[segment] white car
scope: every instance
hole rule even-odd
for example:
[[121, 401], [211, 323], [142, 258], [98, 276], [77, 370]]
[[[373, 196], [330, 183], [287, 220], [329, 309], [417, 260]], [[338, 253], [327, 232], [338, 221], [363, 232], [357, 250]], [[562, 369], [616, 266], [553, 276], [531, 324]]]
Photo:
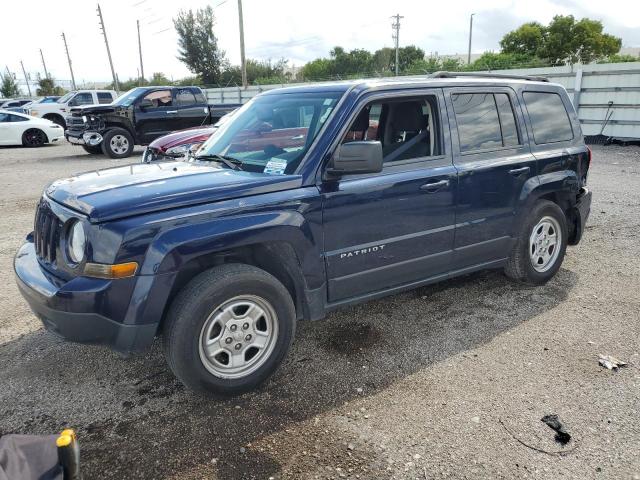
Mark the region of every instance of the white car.
[[116, 92], [111, 90], [80, 90], [69, 92], [54, 103], [41, 103], [33, 104], [28, 108], [28, 112], [31, 116], [48, 119], [61, 126], [66, 129], [66, 118], [70, 112], [70, 108], [76, 106], [104, 104], [108, 104], [117, 98]]
[[45, 119], [32, 117], [28, 115], [0, 109], [0, 145], [22, 145], [28, 147], [38, 147], [48, 143], [56, 142], [63, 138], [64, 131], [62, 127], [51, 121]]

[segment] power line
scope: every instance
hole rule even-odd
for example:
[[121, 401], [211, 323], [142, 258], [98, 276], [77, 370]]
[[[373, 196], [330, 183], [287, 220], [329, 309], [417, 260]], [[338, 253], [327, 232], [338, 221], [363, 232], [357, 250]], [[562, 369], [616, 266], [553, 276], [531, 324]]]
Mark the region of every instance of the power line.
[[72, 64], [68, 48], [66, 39], [65, 34], [66, 33], [62, 32], [62, 36], [65, 47], [66, 54], [70, 71], [73, 90], [76, 90], [76, 84], [74, 75], [72, 67]]
[[119, 84], [115, 72], [112, 59], [105, 27], [100, 6], [98, 3], [97, 7], [97, 11], [105, 41], [108, 57], [110, 65], [115, 88], [116, 92], [119, 92]]
[[392, 34], [392, 38], [395, 42], [395, 75], [398, 76], [399, 74], [399, 40], [400, 20], [404, 18], [404, 17], [397, 14], [391, 17], [395, 21], [392, 24], [392, 28], [394, 29], [394, 33]]

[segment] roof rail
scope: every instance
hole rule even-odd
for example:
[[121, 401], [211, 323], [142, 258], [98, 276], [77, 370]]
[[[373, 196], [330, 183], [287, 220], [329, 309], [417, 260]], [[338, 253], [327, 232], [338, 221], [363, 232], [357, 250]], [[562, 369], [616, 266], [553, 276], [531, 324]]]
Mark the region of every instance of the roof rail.
[[447, 78], [466, 77], [489, 78], [511, 79], [546, 82], [550, 82], [548, 78], [540, 76], [501, 74], [485, 72], [460, 72], [438, 71], [430, 75], [431, 78]]

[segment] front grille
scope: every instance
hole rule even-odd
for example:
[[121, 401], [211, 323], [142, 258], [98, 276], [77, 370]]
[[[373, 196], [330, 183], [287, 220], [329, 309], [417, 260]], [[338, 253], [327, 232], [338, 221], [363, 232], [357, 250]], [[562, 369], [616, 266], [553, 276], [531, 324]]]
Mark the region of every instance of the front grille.
[[62, 226], [60, 221], [50, 208], [48, 204], [45, 200], [41, 200], [37, 208], [36, 212], [34, 228], [34, 239], [36, 254], [42, 260], [53, 265], [56, 259], [56, 251], [59, 239], [61, 227]]

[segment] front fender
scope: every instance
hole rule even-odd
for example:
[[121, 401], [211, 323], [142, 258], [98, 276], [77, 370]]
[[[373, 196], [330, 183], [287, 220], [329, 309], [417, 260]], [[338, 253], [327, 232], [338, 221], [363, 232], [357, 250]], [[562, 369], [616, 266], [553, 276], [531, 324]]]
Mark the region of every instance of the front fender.
[[190, 261], [202, 256], [251, 245], [278, 242], [289, 244], [293, 249], [301, 264], [303, 274], [310, 288], [315, 288], [324, 282], [319, 242], [314, 237], [310, 224], [300, 212], [293, 210], [258, 212], [214, 219], [195, 224], [184, 224], [162, 232], [155, 238], [147, 250], [145, 258], [140, 271], [141, 275], [164, 274], [178, 271]]

